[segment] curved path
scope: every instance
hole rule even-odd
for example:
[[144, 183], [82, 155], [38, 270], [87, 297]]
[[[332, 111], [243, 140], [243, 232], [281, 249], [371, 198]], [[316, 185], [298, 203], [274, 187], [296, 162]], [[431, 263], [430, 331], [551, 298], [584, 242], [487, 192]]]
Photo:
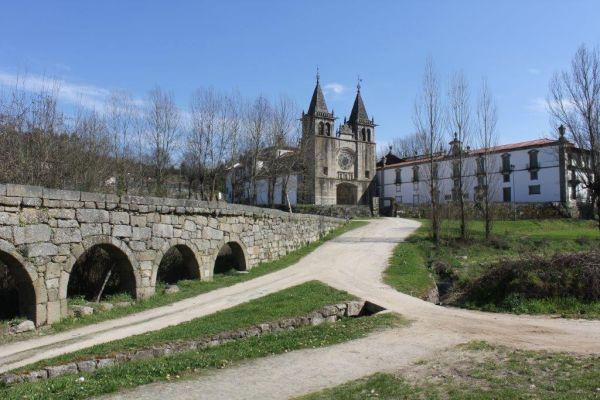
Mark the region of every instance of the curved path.
[[258, 360], [221, 371], [213, 372], [189, 381], [148, 385], [114, 396], [114, 398], [287, 398], [334, 385], [378, 371], [393, 370], [449, 346], [472, 340], [482, 340], [520, 348], [593, 353], [600, 353], [600, 321], [566, 320], [549, 318], [486, 313], [440, 307], [400, 293], [381, 282], [381, 275], [396, 243], [403, 240], [419, 226], [417, 222], [399, 219], [377, 219], [364, 227], [356, 229], [326, 243], [289, 268], [226, 288], [217, 290], [167, 306], [55, 335], [7, 345], [0, 348], [0, 372], [42, 359], [70, 352], [78, 349], [183, 322], [313, 279], [317, 279], [402, 314], [413, 321], [411, 327], [378, 333], [366, 338], [322, 349], [304, 350]]

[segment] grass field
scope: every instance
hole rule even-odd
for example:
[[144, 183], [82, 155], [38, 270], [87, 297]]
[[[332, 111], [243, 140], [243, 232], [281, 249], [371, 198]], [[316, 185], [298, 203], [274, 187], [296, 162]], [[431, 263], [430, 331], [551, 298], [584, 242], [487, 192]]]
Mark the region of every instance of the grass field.
[[[433, 285], [432, 277], [437, 278], [430, 267], [436, 262], [442, 262], [449, 266], [459, 282], [471, 280], [481, 275], [492, 263], [507, 259], [514, 259], [527, 255], [549, 256], [561, 252], [576, 252], [600, 249], [600, 235], [595, 222], [574, 220], [544, 220], [494, 221], [493, 236], [489, 241], [484, 241], [484, 227], [482, 221], [472, 221], [469, 225], [469, 236], [467, 240], [459, 240], [459, 226], [457, 221], [444, 221], [441, 232], [442, 239], [440, 247], [436, 249], [429, 237], [429, 221], [422, 220], [422, 226], [404, 243], [398, 244], [385, 275], [385, 281], [400, 291], [422, 298]], [[491, 311], [510, 311], [520, 313], [549, 313], [577, 317], [581, 316], [593, 318], [600, 317], [600, 306], [598, 302], [584, 303], [572, 298], [540, 299], [524, 299], [515, 297], [508, 307], [503, 309], [487, 308]]]
[[600, 356], [578, 356], [569, 354], [510, 350], [502, 347], [494, 347], [484, 343], [476, 342], [439, 354], [435, 359], [422, 361], [394, 374], [380, 373], [330, 389], [303, 397], [302, 400], [407, 399], [571, 399], [579, 400], [600, 398]]
[[[334, 324], [326, 324], [248, 338], [214, 347], [151, 360], [133, 361], [87, 374], [64, 376], [38, 382], [26, 383], [0, 388], [0, 399], [81, 399], [153, 382], [184, 378], [199, 374], [208, 369], [223, 368], [241, 361], [285, 352], [303, 348], [313, 348], [330, 345], [362, 337], [375, 330], [401, 325], [405, 323], [399, 316], [392, 314], [381, 314], [366, 318], [346, 318]], [[305, 315], [327, 304], [333, 304], [353, 298], [348, 293], [336, 290], [318, 282], [309, 282], [187, 323], [97, 346], [50, 360], [46, 360], [28, 368], [32, 369], [43, 365], [58, 364], [71, 360], [93, 356], [105, 356], [116, 351], [145, 347], [155, 344], [203, 336], [287, 317]], [[83, 382], [77, 379], [83, 377]]]
[[[325, 242], [353, 229], [366, 225], [367, 221], [351, 221], [336, 229], [318, 241], [311, 243], [276, 260], [260, 264], [252, 269], [246, 274], [231, 273], [231, 274], [216, 275], [212, 281], [187, 280], [178, 282], [180, 292], [172, 294], [165, 294], [161, 287], [157, 286], [156, 294], [148, 299], [133, 302], [131, 306], [123, 307], [116, 307], [109, 311], [97, 313], [79, 318], [66, 318], [34, 334], [12, 335], [0, 334], [0, 345], [11, 341], [27, 339], [40, 334], [51, 334], [120, 317], [165, 305], [217, 289], [259, 277], [266, 274], [291, 266]], [[118, 295], [109, 301], [126, 301], [132, 299], [125, 295]], [[7, 329], [7, 321], [0, 322], [0, 332], [5, 333]], [[80, 302], [79, 299], [74, 299], [74, 303]]]

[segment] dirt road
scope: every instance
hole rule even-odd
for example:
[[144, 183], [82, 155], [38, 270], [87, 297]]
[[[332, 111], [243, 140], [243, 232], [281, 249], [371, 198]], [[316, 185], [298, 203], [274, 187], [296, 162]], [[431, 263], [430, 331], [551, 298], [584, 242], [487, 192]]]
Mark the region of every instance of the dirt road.
[[316, 279], [374, 302], [413, 320], [411, 327], [375, 334], [371, 337], [322, 349], [305, 350], [258, 360], [225, 370], [214, 372], [190, 381], [148, 385], [110, 398], [226, 398], [231, 399], [254, 398], [287, 398], [334, 385], [378, 371], [393, 370], [452, 345], [472, 340], [482, 340], [521, 348], [555, 350], [588, 353], [600, 353], [600, 321], [584, 321], [484, 313], [440, 307], [400, 293], [381, 282], [381, 275], [396, 243], [404, 239], [418, 227], [417, 222], [401, 219], [377, 219], [366, 226], [349, 232], [323, 245], [294, 265], [284, 270], [153, 310], [56, 335], [8, 345], [0, 349], [0, 371], [97, 344], [187, 321], [309, 280]]

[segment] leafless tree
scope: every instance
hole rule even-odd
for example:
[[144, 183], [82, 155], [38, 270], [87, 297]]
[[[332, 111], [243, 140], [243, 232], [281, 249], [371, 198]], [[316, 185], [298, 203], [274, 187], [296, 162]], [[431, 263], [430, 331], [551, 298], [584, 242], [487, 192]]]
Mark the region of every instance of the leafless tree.
[[[600, 52], [598, 48], [588, 49], [585, 45], [581, 45], [573, 57], [570, 70], [557, 73], [550, 82], [548, 101], [549, 111], [554, 120], [566, 127], [570, 139], [581, 149], [589, 152], [588, 160], [584, 161], [582, 170], [583, 186], [588, 189], [591, 195], [591, 205], [595, 205], [597, 213], [600, 217]], [[598, 227], [600, 231], [600, 218], [599, 217]]]
[[485, 226], [485, 235], [486, 241], [490, 237], [492, 229], [493, 217], [493, 204], [492, 199], [498, 186], [499, 177], [497, 173], [499, 167], [491, 153], [492, 148], [498, 145], [498, 138], [496, 130], [497, 118], [497, 106], [485, 78], [482, 83], [478, 98], [477, 107], [477, 144], [480, 149], [479, 163], [477, 171], [479, 181], [478, 186], [478, 191], [481, 198], [481, 202]]
[[469, 185], [469, 180], [471, 175], [468, 170], [466, 163], [468, 155], [466, 151], [470, 144], [471, 136], [471, 109], [469, 88], [463, 73], [455, 73], [451, 81], [448, 93], [448, 115], [449, 131], [453, 145], [450, 151], [452, 159], [453, 200], [458, 203], [460, 220], [460, 235], [463, 240], [467, 235], [467, 220], [465, 198]]
[[[407, 157], [411, 157], [423, 154], [423, 150], [421, 147], [421, 142], [417, 133], [414, 133], [407, 136], [400, 138], [395, 138], [392, 142], [392, 153], [402, 158]], [[387, 153], [387, 146], [385, 150]]]
[[262, 168], [261, 152], [264, 147], [269, 129], [271, 118], [272, 108], [269, 102], [263, 95], [257, 97], [254, 101], [246, 110], [245, 122], [246, 128], [246, 142], [247, 156], [250, 168], [249, 177], [249, 183], [250, 197], [252, 204], [257, 204], [257, 180], [259, 173]]
[[132, 97], [129, 93], [121, 91], [113, 91], [107, 99], [106, 110], [106, 123], [109, 136], [110, 134], [112, 153], [115, 167], [114, 172], [116, 180], [116, 192], [119, 194], [128, 193], [129, 187], [129, 176], [132, 172], [133, 166], [132, 160], [134, 156], [133, 149], [135, 145], [136, 125], [138, 114]]
[[166, 171], [171, 164], [174, 150], [178, 145], [180, 130], [180, 111], [176, 105], [172, 94], [156, 86], [149, 94], [149, 103], [146, 111], [147, 133], [150, 147], [152, 165], [154, 169], [154, 192], [158, 195], [165, 195], [165, 185]]
[[431, 59], [427, 59], [422, 84], [422, 90], [415, 103], [414, 114], [413, 120], [417, 131], [420, 142], [425, 154], [429, 160], [425, 175], [429, 188], [431, 215], [431, 232], [432, 238], [436, 246], [439, 245], [440, 235], [439, 192], [439, 177], [438, 164], [439, 151], [442, 147], [443, 112], [443, 108], [440, 96], [440, 91], [438, 79]]

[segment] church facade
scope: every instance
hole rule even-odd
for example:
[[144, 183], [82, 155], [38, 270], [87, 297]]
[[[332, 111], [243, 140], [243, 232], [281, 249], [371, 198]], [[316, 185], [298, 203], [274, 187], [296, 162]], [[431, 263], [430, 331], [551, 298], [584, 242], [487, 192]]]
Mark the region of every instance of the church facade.
[[[241, 161], [231, 167], [226, 183], [227, 201], [234, 203], [254, 203], [260, 205], [280, 205], [284, 206], [300, 204], [327, 205], [371, 205], [376, 189], [376, 161], [375, 124], [373, 118], [369, 118], [362, 98], [360, 85], [358, 85], [355, 99], [349, 116], [336, 128], [337, 117], [328, 109], [318, 76], [308, 110], [301, 115], [302, 131], [302, 140], [299, 149], [268, 149], [282, 154], [282, 160], [293, 152], [302, 160], [298, 168], [289, 175], [258, 179], [254, 188], [246, 178], [243, 190], [234, 190], [232, 183], [235, 178], [247, 174], [247, 167]], [[258, 159], [257, 166], [268, 177], [267, 164]]]
[[375, 189], [376, 162], [375, 125], [373, 118], [369, 118], [361, 95], [360, 86], [358, 84], [355, 100], [349, 117], [335, 130], [336, 116], [328, 110], [318, 77], [308, 111], [302, 114], [303, 152], [305, 170], [300, 180], [300, 203], [322, 205], [369, 205]]

